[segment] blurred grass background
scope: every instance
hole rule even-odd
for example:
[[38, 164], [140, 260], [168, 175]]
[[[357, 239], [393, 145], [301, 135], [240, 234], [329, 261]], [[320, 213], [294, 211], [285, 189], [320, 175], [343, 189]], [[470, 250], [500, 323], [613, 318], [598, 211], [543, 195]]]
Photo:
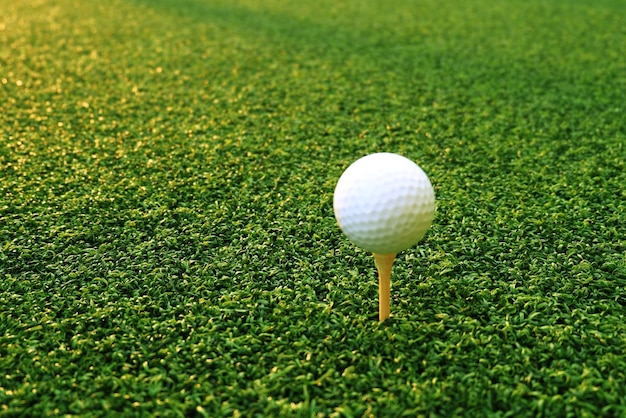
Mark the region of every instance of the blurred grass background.
[[[624, 5], [622, 1], [406, 0], [321, 1], [309, 4], [290, 0], [111, 0], [91, 4], [62, 0], [0, 1], [0, 369], [0, 415], [13, 416], [135, 416], [619, 416], [626, 413], [626, 347], [625, 108], [626, 75]], [[391, 320], [377, 323], [377, 283], [372, 258], [342, 237], [332, 215], [332, 190], [341, 172], [355, 159], [379, 150], [400, 153], [418, 162], [434, 183], [439, 211], [423, 243], [401, 254], [394, 267]]]

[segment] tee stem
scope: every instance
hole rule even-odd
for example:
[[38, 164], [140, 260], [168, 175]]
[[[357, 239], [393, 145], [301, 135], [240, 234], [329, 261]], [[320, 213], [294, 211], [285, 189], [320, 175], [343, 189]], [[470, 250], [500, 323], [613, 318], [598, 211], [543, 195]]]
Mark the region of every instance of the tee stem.
[[374, 253], [375, 264], [378, 270], [379, 286], [379, 321], [382, 322], [390, 317], [390, 298], [391, 276], [392, 266], [396, 256], [396, 254], [380, 254]]

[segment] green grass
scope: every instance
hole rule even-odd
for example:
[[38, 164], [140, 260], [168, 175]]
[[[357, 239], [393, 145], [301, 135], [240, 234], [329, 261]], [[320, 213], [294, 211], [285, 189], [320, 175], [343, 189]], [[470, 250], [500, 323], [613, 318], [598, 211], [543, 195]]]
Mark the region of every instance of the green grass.
[[[111, 0], [99, 2], [0, 0], [0, 416], [368, 416], [626, 416], [626, 100], [625, 4], [617, 0], [332, 1], [258, 0]], [[377, 151], [397, 152], [419, 162], [435, 186], [439, 206], [433, 226], [422, 243], [400, 255], [394, 266], [391, 320], [377, 322], [377, 283], [373, 259], [342, 237], [332, 214], [332, 191], [341, 172], [356, 158]]]

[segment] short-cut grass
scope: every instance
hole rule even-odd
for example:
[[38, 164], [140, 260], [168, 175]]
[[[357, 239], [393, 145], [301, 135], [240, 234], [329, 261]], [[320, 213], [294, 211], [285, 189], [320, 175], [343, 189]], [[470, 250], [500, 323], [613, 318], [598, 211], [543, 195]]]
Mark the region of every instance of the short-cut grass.
[[[626, 415], [626, 29], [622, 0], [384, 0], [101, 0], [0, 0], [0, 416], [398, 416], [589, 417]], [[394, 266], [391, 319], [377, 322], [377, 281], [372, 256], [354, 247], [339, 231], [332, 213], [332, 189], [343, 170], [360, 156], [382, 151], [399, 153], [417, 162], [430, 176], [439, 202], [434, 224], [422, 243], [400, 254]]]

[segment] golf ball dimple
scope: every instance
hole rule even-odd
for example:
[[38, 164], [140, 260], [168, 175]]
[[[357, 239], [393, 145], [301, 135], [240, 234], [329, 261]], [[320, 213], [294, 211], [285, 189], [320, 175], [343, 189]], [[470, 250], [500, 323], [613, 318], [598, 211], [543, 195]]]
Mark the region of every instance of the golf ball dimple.
[[341, 176], [335, 188], [333, 206], [336, 219], [342, 231], [353, 243], [365, 250], [380, 254], [395, 254], [416, 244], [425, 234], [431, 225], [435, 211], [435, 197], [433, 188], [427, 176], [419, 166], [405, 157], [391, 153], [376, 153], [361, 158], [348, 167]]

